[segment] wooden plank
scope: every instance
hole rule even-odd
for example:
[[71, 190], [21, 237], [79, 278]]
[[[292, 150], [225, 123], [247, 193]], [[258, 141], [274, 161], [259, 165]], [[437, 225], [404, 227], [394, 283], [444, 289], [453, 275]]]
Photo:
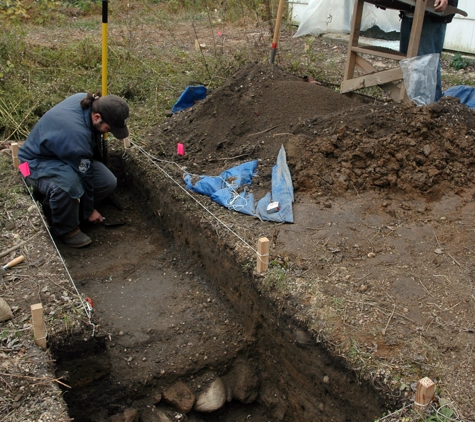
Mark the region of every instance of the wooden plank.
[[350, 32], [348, 52], [346, 65], [343, 79], [346, 80], [353, 78], [354, 74], [354, 69], [357, 55], [353, 50], [352, 52], [352, 47], [357, 47], [359, 39], [364, 4], [364, 0], [356, 0], [354, 8], [351, 28]]
[[46, 350], [47, 345], [46, 338], [46, 328], [44, 318], [43, 305], [40, 303], [31, 305], [31, 311], [33, 324], [34, 336], [35, 341], [37, 345]]
[[[409, 11], [415, 6], [417, 0], [366, 0], [366, 2], [373, 4], [384, 9], [385, 8], [396, 10]], [[428, 0], [426, 8], [427, 11], [436, 15], [443, 16], [454, 14], [459, 14], [466, 17], [468, 16], [467, 12], [457, 8], [449, 5], [444, 12], [436, 12], [434, 9], [435, 4], [435, 0]]]
[[[400, 101], [402, 99], [401, 95], [401, 91], [402, 87], [392, 82], [388, 82], [379, 86], [389, 95], [396, 101]], [[358, 56], [356, 61], [356, 65], [360, 70], [366, 74], [374, 73], [378, 71], [373, 65], [366, 60], [360, 56]]]
[[435, 384], [430, 378], [426, 377], [418, 381], [415, 399], [415, 404], [418, 406], [427, 406], [431, 401], [434, 395], [435, 389]]
[[20, 163], [18, 156], [18, 153], [19, 147], [18, 143], [14, 142], [15, 143], [11, 143], [12, 156], [13, 164], [14, 169], [18, 169], [18, 167]]
[[419, 47], [423, 24], [425, 12], [425, 7], [427, 3], [427, 0], [417, 0], [415, 8], [412, 26], [408, 48], [406, 56], [408, 58], [417, 56]]
[[357, 56], [355, 65], [364, 73], [367, 74], [375, 73], [378, 70], [368, 61], [360, 56]]
[[378, 72], [372, 74], [366, 75], [343, 82], [341, 85], [340, 93], [344, 93], [355, 90], [377, 85], [381, 85], [403, 79], [402, 68], [395, 68], [389, 70]]
[[257, 249], [257, 263], [256, 270], [259, 274], [268, 269], [269, 257], [269, 242], [268, 238], [264, 237], [258, 240]]
[[375, 46], [367, 46], [363, 47], [355, 46], [357, 47], [352, 47], [352, 51], [356, 52], [356, 53], [372, 55], [398, 61], [406, 58], [406, 55], [395, 50], [387, 48]]
[[[468, 15], [467, 12], [450, 5], [447, 6], [444, 12], [437, 12], [433, 9], [435, 9], [435, 0], [427, 0], [425, 7], [425, 10], [429, 12], [430, 13], [441, 16], [445, 16], [455, 14], [459, 14], [465, 17], [469, 16]], [[415, 6], [417, 1], [420, 1], [418, 0], [397, 0], [403, 3], [405, 3], [412, 6]]]

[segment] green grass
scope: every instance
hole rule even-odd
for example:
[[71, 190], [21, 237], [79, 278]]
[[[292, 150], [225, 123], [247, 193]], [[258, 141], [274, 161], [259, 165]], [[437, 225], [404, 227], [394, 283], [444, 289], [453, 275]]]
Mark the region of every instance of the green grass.
[[289, 277], [285, 269], [280, 266], [271, 266], [268, 271], [264, 279], [264, 284], [267, 288], [275, 290], [278, 294], [285, 294], [289, 289], [288, 283]]
[[[254, 59], [251, 51], [237, 50], [234, 55], [219, 54], [218, 39], [203, 52], [194, 50], [194, 30], [198, 27], [198, 37], [213, 36], [226, 20], [243, 18], [243, 11], [250, 15], [249, 19], [256, 19], [250, 12], [256, 5], [250, 1], [230, 2], [226, 4], [188, 1], [156, 2], [142, 0], [135, 2], [118, 1], [109, 4], [108, 43], [108, 92], [125, 97], [131, 109], [130, 126], [133, 140], [140, 140], [148, 132], [148, 128], [163, 119], [186, 86], [192, 83], [204, 84], [212, 89], [218, 86], [244, 62]], [[23, 140], [40, 117], [50, 108], [66, 97], [76, 92], [95, 91], [102, 86], [102, 19], [100, 3], [90, 2], [56, 3], [49, 1], [28, 4], [29, 19], [14, 15], [8, 17], [3, 13], [4, 28], [0, 34], [0, 137], [5, 141]], [[0, 11], [14, 10], [6, 8], [5, 3], [0, 3]], [[178, 28], [182, 36], [175, 35]]]
[[[142, 0], [132, 1], [119, 0], [109, 3], [108, 44], [108, 92], [123, 96], [129, 103], [131, 110], [130, 124], [133, 141], [140, 141], [149, 131], [149, 127], [159, 123], [187, 85], [195, 82], [215, 89], [246, 62], [268, 62], [270, 44], [278, 0], [231, 0], [224, 2], [205, 0]], [[86, 0], [51, 1], [16, 0], [7, 2], [0, 0], [0, 17], [2, 28], [0, 35], [0, 141], [23, 141], [37, 120], [50, 108], [72, 93], [99, 90], [102, 83], [102, 2]], [[280, 44], [278, 59], [279, 66], [297, 75], [311, 77], [337, 89], [342, 79], [345, 60], [334, 62], [315, 47], [316, 39], [310, 36], [300, 40], [301, 44], [297, 49], [287, 41]], [[227, 37], [225, 42], [216, 35], [231, 22], [235, 28], [242, 27], [242, 38], [247, 37], [247, 42], [239, 45]], [[470, 77], [462, 71], [443, 76], [445, 86], [474, 84]], [[201, 42], [206, 39], [207, 48], [201, 52], [194, 49], [195, 36]], [[370, 88], [361, 92], [376, 97], [382, 96], [380, 88]], [[291, 33], [294, 29], [283, 19], [281, 30]], [[304, 43], [310, 47], [305, 51]]]

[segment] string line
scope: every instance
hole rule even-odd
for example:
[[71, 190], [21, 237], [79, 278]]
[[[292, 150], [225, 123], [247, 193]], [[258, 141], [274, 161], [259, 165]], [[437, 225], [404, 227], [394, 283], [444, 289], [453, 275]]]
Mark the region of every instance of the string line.
[[186, 173], [185, 169], [181, 168], [178, 164], [172, 161], [162, 160], [154, 156], [145, 150], [140, 146], [134, 142], [130, 141], [138, 150], [140, 152], [148, 158], [152, 163], [156, 167], [167, 177], [174, 183], [187, 195], [192, 199], [200, 206], [209, 214], [231, 233], [235, 236], [249, 248], [257, 254], [260, 255], [257, 250], [250, 245], [250, 244], [215, 215], [203, 204], [197, 199], [183, 186], [179, 183], [158, 164], [157, 162], [172, 164], [178, 167], [184, 174]]

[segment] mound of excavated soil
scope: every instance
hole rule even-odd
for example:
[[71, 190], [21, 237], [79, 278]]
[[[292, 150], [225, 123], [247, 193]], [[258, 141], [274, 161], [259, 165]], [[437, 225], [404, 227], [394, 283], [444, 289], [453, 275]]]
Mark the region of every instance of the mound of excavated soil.
[[152, 135], [152, 139], [160, 139], [164, 134], [185, 145], [186, 157], [182, 159], [194, 163], [195, 168], [189, 171], [216, 174], [237, 163], [252, 159], [260, 159], [259, 169], [260, 175], [267, 178], [281, 145], [285, 144], [295, 189], [308, 193], [339, 195], [349, 189], [359, 192], [376, 188], [394, 188], [407, 192], [417, 192], [439, 197], [447, 190], [462, 188], [475, 180], [471, 168], [475, 162], [474, 139], [475, 118], [473, 112], [454, 98], [445, 98], [431, 106], [418, 107], [410, 103], [380, 103], [362, 104], [318, 84], [306, 81], [286, 73], [276, 66], [252, 64], [242, 68], [222, 86], [192, 108], [176, 114]]
[[412, 104], [382, 104], [366, 105], [355, 111], [345, 112], [338, 116], [317, 117], [301, 128], [307, 136], [290, 142], [288, 148], [290, 159], [293, 165], [297, 183], [300, 188], [310, 192], [332, 189], [332, 193], [339, 194], [349, 189], [360, 191], [376, 188], [396, 188], [402, 191], [426, 193], [439, 198], [446, 191], [464, 187], [473, 182], [474, 148], [474, 131], [475, 119], [472, 111], [454, 98], [446, 98], [428, 107], [418, 107]]
[[[426, 375], [437, 381], [440, 395], [456, 401], [450, 405], [468, 420], [473, 420], [473, 370], [475, 293], [474, 288], [475, 261], [473, 219], [475, 119], [472, 111], [453, 98], [445, 98], [430, 106], [418, 107], [410, 103], [383, 103], [375, 101], [355, 101], [328, 88], [287, 74], [276, 66], [252, 64], [243, 68], [194, 107], [174, 115], [152, 133], [145, 147], [155, 155], [175, 161], [191, 173], [214, 175], [245, 161], [259, 159], [258, 175], [251, 186], [257, 199], [270, 190], [270, 173], [281, 145], [285, 146], [295, 192], [294, 225], [274, 225], [229, 212], [229, 222], [252, 243], [263, 234], [270, 238], [272, 260], [280, 264], [281, 278], [266, 277], [263, 285], [281, 308], [306, 324], [318, 341], [327, 337], [330, 350], [348, 360], [350, 367], [375, 384], [389, 385], [403, 402], [413, 397], [410, 385]], [[185, 157], [175, 155], [177, 142], [185, 144]]]

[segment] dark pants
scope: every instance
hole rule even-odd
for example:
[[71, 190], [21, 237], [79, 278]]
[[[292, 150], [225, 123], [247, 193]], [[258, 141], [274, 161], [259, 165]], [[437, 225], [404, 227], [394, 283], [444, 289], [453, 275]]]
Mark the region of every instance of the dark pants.
[[[436, 53], [441, 54], [443, 49], [447, 24], [440, 22], [434, 22], [430, 16], [425, 16], [424, 20], [418, 52], [418, 56]], [[413, 19], [404, 15], [401, 22], [400, 43], [400, 51], [405, 54], [407, 53], [410, 35], [412, 27]], [[441, 72], [440, 59], [437, 71], [437, 83], [436, 88], [435, 101], [438, 101], [442, 96]]]
[[[51, 212], [51, 222], [53, 231], [58, 235], [63, 235], [73, 230], [79, 226], [80, 202], [76, 199], [70, 197], [68, 193], [56, 185], [53, 178], [44, 177], [37, 180], [27, 179], [27, 183], [34, 187], [35, 191], [45, 196], [43, 205], [50, 208]], [[94, 197], [95, 201], [99, 201], [110, 195], [116, 187], [117, 183], [117, 179], [109, 169], [102, 163], [98, 161], [92, 161], [94, 188]]]

